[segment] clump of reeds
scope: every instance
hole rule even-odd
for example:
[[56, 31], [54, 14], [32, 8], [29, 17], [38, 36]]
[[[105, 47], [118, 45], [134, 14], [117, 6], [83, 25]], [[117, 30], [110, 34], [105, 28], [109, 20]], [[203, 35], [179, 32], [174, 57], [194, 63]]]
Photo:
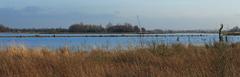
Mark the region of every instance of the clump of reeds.
[[203, 46], [185, 45], [178, 44], [172, 45], [163, 45], [155, 44], [142, 48], [132, 48], [128, 50], [111, 51], [102, 49], [94, 49], [90, 51], [81, 51], [73, 52], [68, 48], [62, 48], [58, 50], [52, 50], [45, 48], [27, 48], [23, 46], [17, 46], [9, 47], [0, 51], [0, 77], [239, 77], [240, 65], [240, 60], [238, 60], [240, 57], [240, 44], [233, 44], [215, 43], [215, 44]]

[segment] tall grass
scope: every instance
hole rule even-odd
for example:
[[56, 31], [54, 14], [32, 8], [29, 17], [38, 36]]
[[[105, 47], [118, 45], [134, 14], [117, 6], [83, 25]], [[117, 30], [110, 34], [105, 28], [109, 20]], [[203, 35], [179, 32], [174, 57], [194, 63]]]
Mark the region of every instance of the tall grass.
[[240, 75], [240, 51], [240, 44], [233, 44], [215, 43], [215, 44], [203, 46], [185, 45], [177, 44], [169, 46], [170, 45], [162, 45], [154, 44], [144, 48], [134, 48], [127, 50], [115, 50], [109, 51], [101, 49], [93, 49], [89, 52], [81, 51], [73, 52], [67, 48], [63, 48], [58, 50], [53, 51], [46, 48], [26, 48], [22, 46], [9, 47], [1, 50], [0, 55], [0, 77], [239, 77]]

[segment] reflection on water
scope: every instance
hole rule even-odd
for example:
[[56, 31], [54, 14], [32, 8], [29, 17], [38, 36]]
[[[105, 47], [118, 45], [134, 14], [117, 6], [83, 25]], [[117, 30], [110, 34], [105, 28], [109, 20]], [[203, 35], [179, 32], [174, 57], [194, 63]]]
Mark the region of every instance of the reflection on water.
[[[0, 38], [0, 46], [2, 47], [22, 44], [20, 45], [25, 45], [28, 47], [40, 47], [57, 48], [66, 46], [71, 47], [77, 47], [75, 48], [81, 47], [85, 48], [90, 47], [101, 47], [108, 48], [117, 47], [122, 46], [120, 47], [136, 46], [140, 45], [141, 42], [145, 43], [156, 42], [163, 44], [172, 44], [176, 43], [189, 44], [201, 44], [212, 43], [218, 41], [218, 35], [216, 34], [157, 34], [159, 35], [153, 34], [144, 34], [147, 35], [156, 35], [156, 37], [110, 37], [63, 37], [53, 38], [49, 37], [39, 38]], [[41, 35], [54, 35], [52, 34], [21, 34], [5, 33], [1, 33], [0, 36], [22, 36]], [[227, 36], [228, 42], [240, 42], [240, 36]], [[65, 35], [69, 36], [73, 36], [92, 35], [100, 35], [98, 34], [54, 34], [57, 36], [65, 36]], [[116, 35], [114, 34], [101, 34], [104, 35]], [[130, 34], [124, 34], [127, 35], [132, 35]], [[119, 34], [117, 35], [121, 35], [123, 34]]]

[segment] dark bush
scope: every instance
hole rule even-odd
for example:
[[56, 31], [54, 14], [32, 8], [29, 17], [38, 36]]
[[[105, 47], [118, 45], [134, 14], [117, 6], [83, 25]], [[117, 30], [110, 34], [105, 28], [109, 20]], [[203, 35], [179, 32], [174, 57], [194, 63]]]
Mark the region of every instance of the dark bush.
[[84, 24], [82, 23], [78, 24], [74, 24], [69, 27], [69, 31], [72, 32], [104, 32], [104, 28], [100, 25]]
[[1, 24], [0, 25], [0, 32], [8, 32], [10, 29], [7, 27]]

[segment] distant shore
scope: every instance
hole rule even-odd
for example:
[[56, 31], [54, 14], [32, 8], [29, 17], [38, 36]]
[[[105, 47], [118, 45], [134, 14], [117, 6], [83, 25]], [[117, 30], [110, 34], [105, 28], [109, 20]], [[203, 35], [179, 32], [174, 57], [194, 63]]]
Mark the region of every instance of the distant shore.
[[42, 38], [47, 37], [51, 38], [66, 37], [169, 37], [180, 36], [178, 37], [183, 36], [190, 36], [188, 37], [197, 36], [208, 36], [206, 35], [211, 33], [207, 33], [201, 34], [202, 33], [197, 34], [196, 32], [196, 34], [192, 33], [191, 35], [191, 33], [187, 34], [189, 33], [183, 34], [185, 33], [181, 34], [176, 33], [166, 34], [144, 34], [134, 33], [118, 34], [89, 34], [91, 33], [87, 34], [75, 34], [77, 35], [73, 34], [72, 35], [70, 34], [32, 34], [32, 33], [29, 35], [21, 35], [21, 34], [20, 32], [18, 36], [17, 34], [15, 35], [4, 35], [0, 36], [0, 38]]
[[226, 32], [222, 34], [225, 35], [236, 35], [234, 36], [239, 35], [240, 35], [240, 32]]

